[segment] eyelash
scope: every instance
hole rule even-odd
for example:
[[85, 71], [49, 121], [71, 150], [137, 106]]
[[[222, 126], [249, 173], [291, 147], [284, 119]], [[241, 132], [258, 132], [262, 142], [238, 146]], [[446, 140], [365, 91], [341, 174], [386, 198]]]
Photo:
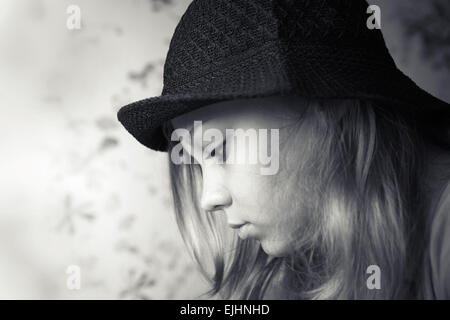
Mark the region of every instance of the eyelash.
[[[226, 140], [223, 141], [223, 142], [211, 151], [207, 158], [208, 159], [214, 158], [216, 155], [217, 154], [216, 149], [221, 148], [223, 156], [223, 160], [224, 162], [227, 158], [226, 149]], [[189, 153], [189, 151], [187, 151], [183, 146], [183, 152], [187, 152]]]

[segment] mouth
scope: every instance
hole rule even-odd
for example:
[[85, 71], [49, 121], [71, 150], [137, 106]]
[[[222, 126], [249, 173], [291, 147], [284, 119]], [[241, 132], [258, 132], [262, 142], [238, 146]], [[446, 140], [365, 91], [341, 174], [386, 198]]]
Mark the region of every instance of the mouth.
[[250, 224], [248, 223], [244, 223], [246, 224], [242, 224], [238, 229], [238, 236], [243, 240], [247, 239], [250, 235], [249, 228], [250, 228]]
[[238, 236], [243, 240], [249, 237], [249, 230], [250, 224], [247, 222], [243, 222], [245, 223], [228, 223], [229, 226], [233, 229], [239, 230], [238, 231]]
[[243, 222], [245, 223], [229, 223], [227, 224], [231, 227], [229, 228], [235, 229], [239, 229], [243, 226], [247, 224], [247, 222]]

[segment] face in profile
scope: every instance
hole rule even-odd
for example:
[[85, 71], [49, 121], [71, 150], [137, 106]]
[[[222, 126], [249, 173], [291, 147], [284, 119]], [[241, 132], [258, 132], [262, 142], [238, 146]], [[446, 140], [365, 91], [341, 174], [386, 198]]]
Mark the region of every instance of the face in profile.
[[[289, 157], [288, 136], [295, 134], [290, 131], [298, 116], [298, 110], [304, 103], [301, 99], [290, 97], [271, 97], [261, 99], [235, 100], [213, 104], [180, 116], [172, 120], [174, 131], [184, 133], [179, 144], [181, 150], [200, 165], [202, 173], [202, 192], [199, 201], [200, 207], [207, 214], [225, 215], [229, 227], [235, 229], [241, 239], [254, 239], [259, 241], [264, 251], [270, 256], [285, 256], [295, 249], [294, 240], [301, 229], [303, 216], [299, 210], [299, 200], [298, 189], [292, 186], [293, 181], [298, 181], [292, 177], [298, 163], [297, 157]], [[213, 140], [207, 132], [215, 133]]]

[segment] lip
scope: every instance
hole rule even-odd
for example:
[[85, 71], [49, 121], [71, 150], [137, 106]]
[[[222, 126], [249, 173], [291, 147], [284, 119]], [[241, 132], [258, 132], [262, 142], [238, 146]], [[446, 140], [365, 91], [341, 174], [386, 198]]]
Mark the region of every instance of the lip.
[[239, 228], [238, 232], [238, 236], [243, 240], [249, 237], [250, 233], [249, 231], [250, 225], [251, 224], [246, 223]]
[[249, 237], [250, 233], [249, 231], [250, 224], [247, 222], [243, 222], [245, 223], [228, 223], [229, 226], [233, 229], [237, 229], [238, 231], [238, 236], [243, 240]]
[[247, 224], [246, 222], [242, 223], [229, 223], [227, 224], [231, 227], [229, 228], [235, 229], [239, 229], [243, 226]]

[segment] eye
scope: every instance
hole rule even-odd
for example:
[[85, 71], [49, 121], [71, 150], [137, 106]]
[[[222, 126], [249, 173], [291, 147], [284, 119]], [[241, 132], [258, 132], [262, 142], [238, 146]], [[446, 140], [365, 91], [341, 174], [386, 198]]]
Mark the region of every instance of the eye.
[[214, 148], [208, 153], [207, 154], [207, 158], [210, 159], [208, 158], [213, 158], [220, 154], [220, 149], [222, 149], [221, 145], [218, 146]]
[[224, 140], [224, 142], [214, 148], [207, 154], [207, 158], [223, 157], [223, 160], [225, 160], [225, 146], [226, 142]]

